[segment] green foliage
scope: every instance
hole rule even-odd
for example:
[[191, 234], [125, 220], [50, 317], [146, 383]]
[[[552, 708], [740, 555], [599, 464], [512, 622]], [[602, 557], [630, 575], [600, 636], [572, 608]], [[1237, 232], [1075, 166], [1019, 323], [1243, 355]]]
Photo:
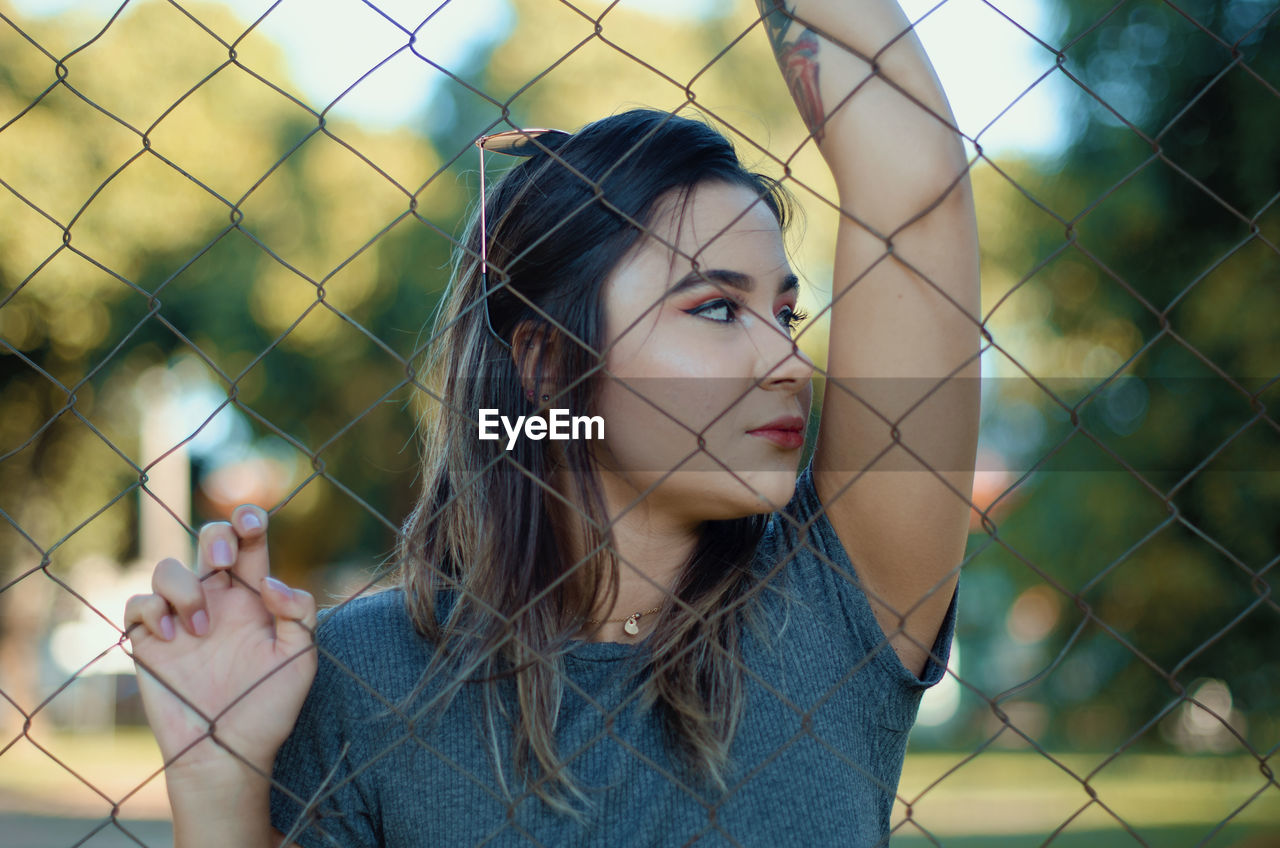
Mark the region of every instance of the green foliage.
[[[134, 552], [135, 494], [141, 467], [156, 457], [140, 457], [139, 426], [150, 411], [134, 401], [133, 384], [146, 367], [185, 358], [226, 398], [250, 428], [247, 447], [273, 445], [291, 474], [267, 505], [283, 505], [273, 530], [277, 567], [288, 576], [354, 559], [366, 567], [391, 545], [393, 523], [407, 510], [416, 463], [405, 365], [444, 283], [454, 224], [462, 208], [461, 187], [432, 178], [440, 160], [424, 139], [405, 131], [375, 134], [326, 120], [280, 92], [290, 84], [273, 49], [250, 39], [230, 62], [228, 48], [166, 3], [133, 4], [100, 37], [65, 59], [66, 81], [59, 85], [55, 60], [79, 47], [77, 22], [51, 18], [0, 27], [0, 171], [8, 188], [0, 192], [0, 324], [6, 346], [0, 354], [0, 455], [0, 505], [12, 523], [0, 529], [3, 560], [25, 571], [48, 553], [55, 569], [91, 552], [125, 559]], [[187, 6], [212, 31], [232, 40], [245, 30], [223, 7]], [[200, 490], [193, 523], [224, 517], [230, 506]], [[187, 435], [206, 422], [187, 422]]]
[[[997, 266], [1008, 301], [992, 317], [993, 336], [1057, 396], [1012, 380], [988, 406], [997, 420], [1011, 398], [1030, 398], [1042, 411], [1043, 439], [1019, 460], [1048, 462], [1010, 494], [1015, 505], [999, 523], [997, 544], [976, 536], [969, 570], [975, 586], [1006, 585], [1016, 592], [1048, 582], [1058, 600], [1057, 625], [1022, 666], [1008, 658], [1004, 611], [968, 592], [966, 602], [995, 612], [994, 625], [969, 617], [976, 676], [990, 698], [1048, 668], [1051, 672], [1008, 699], [1042, 703], [1049, 719], [1030, 734], [1044, 744], [1091, 748], [1164, 744], [1185, 705], [1154, 727], [1147, 726], [1200, 678], [1221, 678], [1234, 694], [1234, 724], [1256, 752], [1273, 749], [1280, 710], [1280, 609], [1276, 602], [1280, 488], [1280, 432], [1274, 411], [1280, 362], [1280, 293], [1277, 289], [1280, 171], [1275, 139], [1280, 120], [1280, 21], [1273, 4], [1219, 0], [1175, 4], [1076, 0], [1060, 4], [1066, 70], [1106, 103], [1082, 90], [1076, 106], [1078, 129], [1072, 144], [1056, 161], [1031, 163], [1014, 177], [1051, 215], [1033, 208], [983, 246], [988, 262]], [[978, 709], [969, 728], [968, 740], [994, 731]], [[1016, 335], [1027, 331], [1040, 343], [1019, 348]], [[1136, 380], [1107, 387], [1112, 375]], [[1017, 322], [1001, 324], [1006, 306]]]

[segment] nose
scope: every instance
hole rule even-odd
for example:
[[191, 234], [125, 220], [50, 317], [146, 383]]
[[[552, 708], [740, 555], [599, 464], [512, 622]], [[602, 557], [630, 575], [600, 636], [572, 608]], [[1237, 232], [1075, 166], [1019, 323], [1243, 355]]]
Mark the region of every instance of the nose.
[[809, 387], [815, 370], [815, 364], [799, 347], [794, 339], [780, 326], [771, 322], [758, 328], [754, 341], [757, 352], [756, 369], [756, 379], [762, 387], [770, 390], [797, 393]]

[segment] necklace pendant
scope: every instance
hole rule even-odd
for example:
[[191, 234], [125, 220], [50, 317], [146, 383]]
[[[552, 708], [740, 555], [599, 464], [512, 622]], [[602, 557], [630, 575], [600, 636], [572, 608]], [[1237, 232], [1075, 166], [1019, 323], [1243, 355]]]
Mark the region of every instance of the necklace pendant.
[[640, 613], [635, 613], [626, 619], [623, 629], [629, 635], [634, 636], [638, 634], [639, 630], [637, 622]]

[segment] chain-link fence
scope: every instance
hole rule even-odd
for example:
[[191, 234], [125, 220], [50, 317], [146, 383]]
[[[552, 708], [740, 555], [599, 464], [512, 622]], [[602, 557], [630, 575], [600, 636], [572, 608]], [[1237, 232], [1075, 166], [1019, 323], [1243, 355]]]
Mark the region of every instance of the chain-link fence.
[[[834, 308], [852, 265], [832, 260], [841, 218], [860, 238], [870, 280], [876, 265], [912, 262], [905, 235], [927, 208], [882, 227], [854, 213], [893, 204], [842, 197], [812, 138], [823, 133], [822, 111], [804, 111], [822, 77], [774, 4], [708, 4], [694, 9], [519, 0], [510, 4], [449, 0], [426, 12], [410, 3], [0, 3], [0, 817], [17, 845], [168, 845], [164, 762], [147, 727], [125, 633], [124, 607], [166, 556], [195, 566], [196, 531], [256, 502], [270, 512], [271, 572], [328, 606], [395, 583], [404, 555], [488, 530], [446, 508], [459, 499], [484, 514], [475, 492], [556, 490], [542, 454], [486, 444], [474, 478], [441, 496], [429, 488], [411, 544], [397, 548], [422, 485], [443, 480], [422, 467], [415, 439], [447, 431], [451, 417], [475, 429], [480, 411], [467, 401], [512, 388], [515, 371], [447, 370], [486, 349], [477, 328], [519, 350], [517, 270], [543, 244], [590, 237], [581, 208], [640, 231], [687, 264], [722, 237], [732, 243], [741, 209], [693, 248], [652, 220], [635, 219], [611, 168], [592, 177], [553, 133], [485, 160], [492, 207], [476, 227], [480, 137], [527, 127], [574, 128], [641, 102], [669, 116], [695, 116], [730, 139], [748, 167], [778, 181], [794, 197], [787, 249], [812, 318], [794, 333], [812, 373], [785, 352], [744, 386], [716, 373], [629, 377], [636, 421], [665, 404], [732, 397], [696, 426], [671, 431], [694, 451], [617, 459], [656, 489], [682, 466], [769, 498], [779, 470], [770, 461], [714, 456], [715, 424], [769, 380], [770, 396], [804, 397], [798, 386], [823, 384], [855, 320]], [[925, 696], [915, 725], [847, 700], [847, 683], [875, 673], [892, 648], [923, 667], [930, 645], [908, 625], [916, 605], [895, 605], [843, 569], [817, 515], [799, 523], [780, 513], [778, 534], [806, 532], [780, 562], [803, 558], [894, 638], [878, 636], [808, 707], [749, 666], [743, 691], [770, 693], [748, 704], [742, 727], [782, 702], [795, 730], [765, 740], [769, 751], [722, 797], [695, 835], [713, 844], [752, 844], [731, 799], [753, 798], [752, 776], [790, 767], [791, 809], [814, 797], [790, 757], [819, 747], [824, 778], [850, 774], [892, 804], [892, 844], [1280, 845], [1280, 625], [1275, 591], [1280, 441], [1273, 411], [1280, 357], [1280, 6], [1259, 0], [904, 3], [955, 105], [972, 90], [1001, 93], [998, 108], [956, 110], [975, 199], [983, 276], [980, 315], [972, 317], [973, 355], [949, 372], [817, 390], [803, 461], [809, 462], [821, 412], [842, 403], [886, 431], [888, 441], [872, 452], [819, 456], [850, 485], [867, 487], [896, 443], [903, 467], [969, 501], [968, 547], [958, 568], [929, 576], [919, 611], [961, 575], [949, 672]], [[322, 647], [319, 674], [387, 711], [401, 735], [299, 798], [296, 785], [277, 787], [322, 828], [347, 814], [353, 788], [413, 772], [400, 757], [426, 750], [459, 797], [494, 801], [476, 844], [544, 844], [475, 762], [434, 746], [370, 657]], [[545, 546], [505, 555], [532, 564], [520, 603], [485, 607], [497, 642], [540, 668], [565, 662], [530, 624], [576, 570], [536, 574]], [[608, 709], [567, 675], [555, 698], [578, 704], [641, 772], [698, 798], [680, 773], [621, 730], [635, 698]], [[535, 237], [517, 232], [521, 205], [538, 208], [513, 181], [494, 187], [509, 168], [539, 167], [546, 187], [571, 172], [583, 197]], [[654, 675], [686, 655], [736, 656], [717, 640], [730, 614], [769, 593], [744, 591], [715, 616], [689, 602], [703, 596], [686, 586], [670, 612], [700, 622]], [[878, 745], [912, 732], [900, 783], [840, 746], [840, 721], [881, 726]], [[948, 390], [983, 400], [977, 465], [945, 459], [963, 437], [963, 400], [946, 407]], [[224, 729], [241, 697], [206, 720], [195, 744], [214, 739], [251, 764], [254, 752], [231, 745]], [[717, 563], [764, 525], [736, 525], [697, 563]], [[912, 410], [958, 412], [942, 436], [910, 429]], [[566, 771], [586, 770], [593, 738], [558, 749]], [[489, 296], [443, 305], [451, 272]], [[892, 542], [918, 552], [919, 523], [885, 524]], [[723, 297], [743, 286], [692, 264], [695, 279]], [[554, 387], [574, 405], [602, 366]], [[477, 588], [464, 567], [418, 589]], [[961, 315], [963, 298], [922, 273], [927, 290]], [[782, 76], [770, 56], [770, 33], [790, 49]], [[589, 356], [602, 353], [560, 320], [550, 319]], [[853, 561], [870, 549], [841, 532]], [[898, 89], [921, 115], [921, 92]], [[376, 825], [378, 839], [392, 842], [395, 824]]]

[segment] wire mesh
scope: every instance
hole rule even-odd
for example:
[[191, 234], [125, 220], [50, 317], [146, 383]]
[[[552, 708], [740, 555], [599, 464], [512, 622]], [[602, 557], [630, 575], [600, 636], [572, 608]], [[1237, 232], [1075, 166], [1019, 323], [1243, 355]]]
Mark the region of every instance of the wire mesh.
[[[911, 15], [920, 33], [966, 21], [978, 35], [1005, 32], [1034, 52], [1036, 70], [984, 125], [960, 130], [967, 162], [931, 203], [885, 231], [839, 196], [814, 147], [822, 116], [791, 105], [814, 80], [768, 64], [773, 5], [709, 9], [701, 19], [664, 20], [618, 5], [515, 2], [509, 31], [462, 59], [440, 47], [445, 16], [498, 14], [454, 0], [427, 14], [354, 1], [340, 6], [382, 34], [367, 49], [351, 32], [334, 38], [369, 61], [320, 104], [295, 83], [269, 29], [303, 4], [266, 3], [246, 20], [215, 4], [125, 2], [105, 14], [39, 15], [0, 3], [0, 398], [0, 562], [0, 803], [20, 835], [25, 812], [54, 814], [32, 845], [164, 844], [144, 819], [168, 817], [163, 761], [128, 754], [129, 728], [145, 728], [122, 611], [163, 556], [193, 564], [199, 525], [256, 502], [271, 516], [272, 573], [332, 604], [388, 586], [419, 469], [412, 439], [450, 417], [475, 425], [479, 414], [441, 391], [425, 330], [441, 305], [452, 256], [463, 270], [481, 258], [463, 228], [474, 215], [480, 137], [530, 126], [577, 127], [644, 93], [670, 115], [696, 115], [731, 138], [743, 158], [793, 192], [806, 223], [792, 244], [814, 318], [795, 337], [816, 365], [808, 460], [822, 407], [838, 394], [858, 402], [889, 439], [842, 473], [852, 487], [890, 456], [967, 501], [971, 519], [964, 558], [916, 592], [925, 606], [957, 572], [964, 587], [947, 677], [926, 696], [899, 784], [891, 785], [814, 730], [815, 712], [791, 704], [802, 730], [778, 741], [775, 758], [808, 740], [892, 799], [893, 844], [1016, 844], [1269, 845], [1280, 830], [1277, 556], [1276, 320], [1280, 181], [1273, 138], [1280, 123], [1280, 6], [1256, 0], [1074, 3], [1037, 28], [1026, 4], [945, 1]], [[893, 243], [967, 178], [974, 185], [982, 247], [982, 311], [971, 323], [983, 374], [871, 378], [850, 389], [827, 372], [828, 342], [842, 331], [828, 288], [837, 223], [874, 243], [874, 262], [911, 264]], [[404, 724], [406, 733], [307, 797], [293, 837], [332, 814], [343, 789], [415, 744], [419, 718], [324, 646], [318, 660]], [[903, 436], [908, 416], [954, 391], [982, 393], [982, 438], [976, 463]], [[413, 131], [376, 129], [345, 117], [344, 108], [372, 90], [393, 67], [415, 67], [435, 92]], [[1027, 156], [993, 142], [1054, 87], [1070, 106], [1052, 153]], [[696, 269], [699, 256], [580, 172], [555, 143], [534, 158], [584, 180], [584, 206], [603, 207]], [[489, 250], [486, 292], [452, 319], [521, 295], [509, 284], [522, 258], [502, 243], [511, 212], [495, 207], [480, 234]], [[565, 689], [603, 714], [608, 739], [693, 798], [696, 790], [614, 729], [640, 691], [609, 709], [565, 675]], [[473, 485], [508, 486], [529, 478], [551, 495], [549, 477], [502, 450], [504, 435]], [[197, 736], [262, 772], [218, 727], [254, 688], [211, 710], [175, 692], [200, 718]], [[757, 471], [706, 450], [719, 414], [702, 428], [681, 425], [699, 459], [754, 492]], [[487, 844], [544, 844], [515, 817], [527, 790], [486, 826]], [[512, 627], [576, 573], [576, 567], [496, 617]], [[877, 603], [892, 605], [809, 541], [803, 553]], [[492, 794], [489, 781], [430, 749], [466, 794]], [[702, 839], [750, 845], [710, 804]], [[633, 380], [637, 403], [687, 392], [673, 381]], [[931, 647], [908, 633], [909, 606], [877, 647]], [[602, 365], [540, 399], [573, 398]], [[552, 241], [576, 225], [571, 216], [541, 224]], [[785, 702], [774, 682], [743, 666], [745, 677]], [[605, 355], [533, 305], [587, 354]], [[705, 377], [695, 391], [716, 398], [733, 390]], [[919, 527], [879, 528], [905, 546]], [[569, 771], [598, 738], [561, 755]], [[633, 467], [663, 483], [677, 467]], [[916, 267], [954, 313], [962, 305]], [[877, 662], [869, 651], [840, 684]]]

